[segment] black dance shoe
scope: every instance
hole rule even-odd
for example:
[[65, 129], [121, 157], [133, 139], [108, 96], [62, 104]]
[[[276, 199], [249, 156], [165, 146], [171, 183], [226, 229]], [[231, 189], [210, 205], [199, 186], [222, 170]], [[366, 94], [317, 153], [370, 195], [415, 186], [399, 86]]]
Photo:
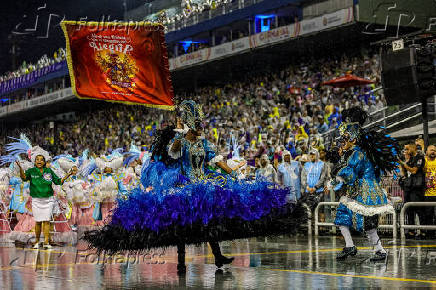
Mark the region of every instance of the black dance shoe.
[[186, 265], [184, 265], [178, 264], [177, 267], [177, 273], [180, 275], [186, 274]]
[[344, 247], [342, 251], [341, 252], [337, 254], [336, 259], [339, 260], [344, 260], [349, 256], [355, 256], [357, 254], [357, 250], [356, 246], [352, 246], [354, 247]]
[[219, 268], [223, 267], [223, 265], [227, 264], [231, 264], [233, 262], [234, 258], [235, 257], [228, 258], [224, 256], [222, 256], [218, 258], [216, 256], [215, 261], [215, 265]]
[[370, 258], [370, 261], [373, 262], [384, 261], [387, 257], [387, 253], [379, 251], [377, 251], [374, 255], [374, 256]]

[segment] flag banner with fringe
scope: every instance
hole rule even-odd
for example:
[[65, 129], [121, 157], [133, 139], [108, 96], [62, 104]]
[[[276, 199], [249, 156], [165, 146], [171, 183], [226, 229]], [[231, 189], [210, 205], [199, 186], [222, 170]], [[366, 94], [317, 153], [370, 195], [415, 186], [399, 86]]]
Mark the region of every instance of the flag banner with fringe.
[[61, 25], [66, 39], [67, 55], [67, 62], [73, 91], [76, 96], [83, 99], [101, 100], [131, 104], [139, 104], [147, 106], [170, 110], [174, 110], [173, 95], [173, 90], [170, 77], [168, 58], [164, 35], [164, 27], [159, 24], [140, 22], [123, 23], [119, 22], [96, 22], [62, 21]]

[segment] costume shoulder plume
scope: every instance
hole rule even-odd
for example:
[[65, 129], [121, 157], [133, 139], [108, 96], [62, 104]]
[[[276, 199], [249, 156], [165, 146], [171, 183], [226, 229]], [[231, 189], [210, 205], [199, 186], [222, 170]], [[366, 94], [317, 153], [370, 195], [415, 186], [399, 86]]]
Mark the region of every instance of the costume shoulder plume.
[[380, 132], [373, 129], [363, 129], [361, 137], [359, 141], [359, 145], [365, 152], [367, 156], [374, 166], [382, 172], [385, 173], [394, 171], [397, 167], [398, 154], [400, 150], [398, 142], [384, 132], [383, 128], [379, 128], [382, 130]]
[[367, 112], [366, 112], [359, 107], [352, 107], [349, 109], [347, 109], [342, 112], [342, 121], [345, 122], [355, 122], [359, 123], [360, 126], [363, 126], [366, 121], [368, 116]]

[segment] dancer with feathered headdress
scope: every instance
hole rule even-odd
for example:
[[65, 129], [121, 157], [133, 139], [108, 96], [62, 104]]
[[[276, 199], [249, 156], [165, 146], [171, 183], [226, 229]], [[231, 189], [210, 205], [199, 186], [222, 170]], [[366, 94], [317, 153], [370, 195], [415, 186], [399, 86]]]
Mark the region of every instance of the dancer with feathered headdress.
[[102, 155], [95, 159], [96, 172], [90, 175], [89, 178], [93, 190], [94, 208], [93, 217], [97, 225], [102, 225], [109, 222], [109, 218], [112, 210], [115, 205], [117, 197], [123, 196], [127, 196], [127, 190], [122, 181], [122, 176], [118, 170], [122, 168], [123, 160], [122, 149], [115, 149], [109, 156]]
[[62, 155], [54, 158], [56, 161], [65, 172], [71, 172], [71, 176], [65, 181], [62, 187], [68, 201], [72, 208], [71, 213], [70, 223], [73, 230], [77, 230], [77, 226], [91, 226], [93, 221], [92, 216], [91, 187], [87, 178], [88, 176], [85, 170], [90, 162], [88, 158], [89, 150], [85, 150], [77, 159], [69, 155]]
[[[141, 183], [146, 190], [137, 188], [131, 192], [126, 200], [119, 199], [110, 223], [99, 230], [85, 233], [85, 238], [91, 245], [101, 251], [118, 252], [129, 250], [138, 251], [161, 247], [178, 246], [178, 269], [181, 273], [185, 272], [185, 245], [209, 242], [215, 257], [215, 263], [218, 268], [233, 261], [229, 258], [222, 255], [218, 242], [222, 241], [259, 236], [287, 234], [294, 232], [307, 217], [301, 205], [289, 202], [289, 191], [264, 180], [253, 182], [236, 179], [236, 173], [216, 154], [213, 144], [202, 137], [202, 110], [194, 101], [185, 101], [179, 106], [181, 113], [177, 128], [168, 127], [157, 133], [152, 146], [152, 163], [142, 172]], [[225, 171], [227, 175], [208, 171], [207, 162], [216, 162], [216, 166]], [[182, 128], [187, 124], [188, 130]]]
[[[53, 214], [53, 209], [55, 201], [52, 184], [62, 185], [68, 175], [60, 179], [52, 169], [46, 166], [51, 159], [49, 153], [38, 146], [32, 146], [26, 135], [20, 135], [21, 139], [11, 138], [17, 141], [7, 145], [6, 148], [9, 154], [0, 159], [1, 163], [10, 162], [15, 162], [19, 170], [19, 174], [22, 181], [28, 181], [30, 185], [29, 189], [31, 198], [31, 208], [35, 224], [35, 243], [34, 248], [39, 248], [39, 241], [42, 229], [44, 233], [44, 248], [51, 248], [50, 241], [50, 224]], [[24, 170], [18, 160], [20, 154], [26, 154], [34, 165], [34, 167]]]
[[142, 170], [148, 166], [150, 162], [151, 156], [150, 152], [145, 151], [141, 151], [132, 141], [129, 151], [124, 153], [124, 159], [123, 166], [124, 164], [123, 177], [123, 183], [127, 190], [130, 191], [140, 185], [140, 179]]
[[388, 135], [378, 131], [365, 129], [363, 125], [367, 118], [367, 113], [357, 107], [343, 111], [342, 116], [342, 123], [339, 128], [340, 138], [340, 149], [335, 153], [330, 153], [330, 159], [338, 162], [331, 173], [337, 177], [333, 184], [336, 190], [341, 190], [343, 194], [340, 199], [340, 204], [337, 210], [335, 224], [338, 225], [345, 240], [346, 244], [342, 252], [337, 255], [337, 259], [341, 260], [351, 255], [356, 255], [357, 251], [350, 234], [350, 227], [360, 232], [364, 231], [374, 248], [374, 255], [370, 261], [378, 261], [386, 259], [387, 255], [377, 234], [378, 216], [384, 213], [393, 212], [393, 208], [388, 199], [385, 191], [380, 184], [382, 174], [396, 170], [397, 164], [397, 155], [399, 147], [396, 141]]

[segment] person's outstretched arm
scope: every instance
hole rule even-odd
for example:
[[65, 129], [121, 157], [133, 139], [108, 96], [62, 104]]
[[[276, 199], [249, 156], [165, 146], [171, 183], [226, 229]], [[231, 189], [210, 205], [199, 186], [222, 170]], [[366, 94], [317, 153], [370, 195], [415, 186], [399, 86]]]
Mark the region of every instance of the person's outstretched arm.
[[27, 177], [19, 162], [17, 160], [16, 163], [19, 169], [20, 173], [20, 177], [22, 180], [23, 181], [27, 181]]

